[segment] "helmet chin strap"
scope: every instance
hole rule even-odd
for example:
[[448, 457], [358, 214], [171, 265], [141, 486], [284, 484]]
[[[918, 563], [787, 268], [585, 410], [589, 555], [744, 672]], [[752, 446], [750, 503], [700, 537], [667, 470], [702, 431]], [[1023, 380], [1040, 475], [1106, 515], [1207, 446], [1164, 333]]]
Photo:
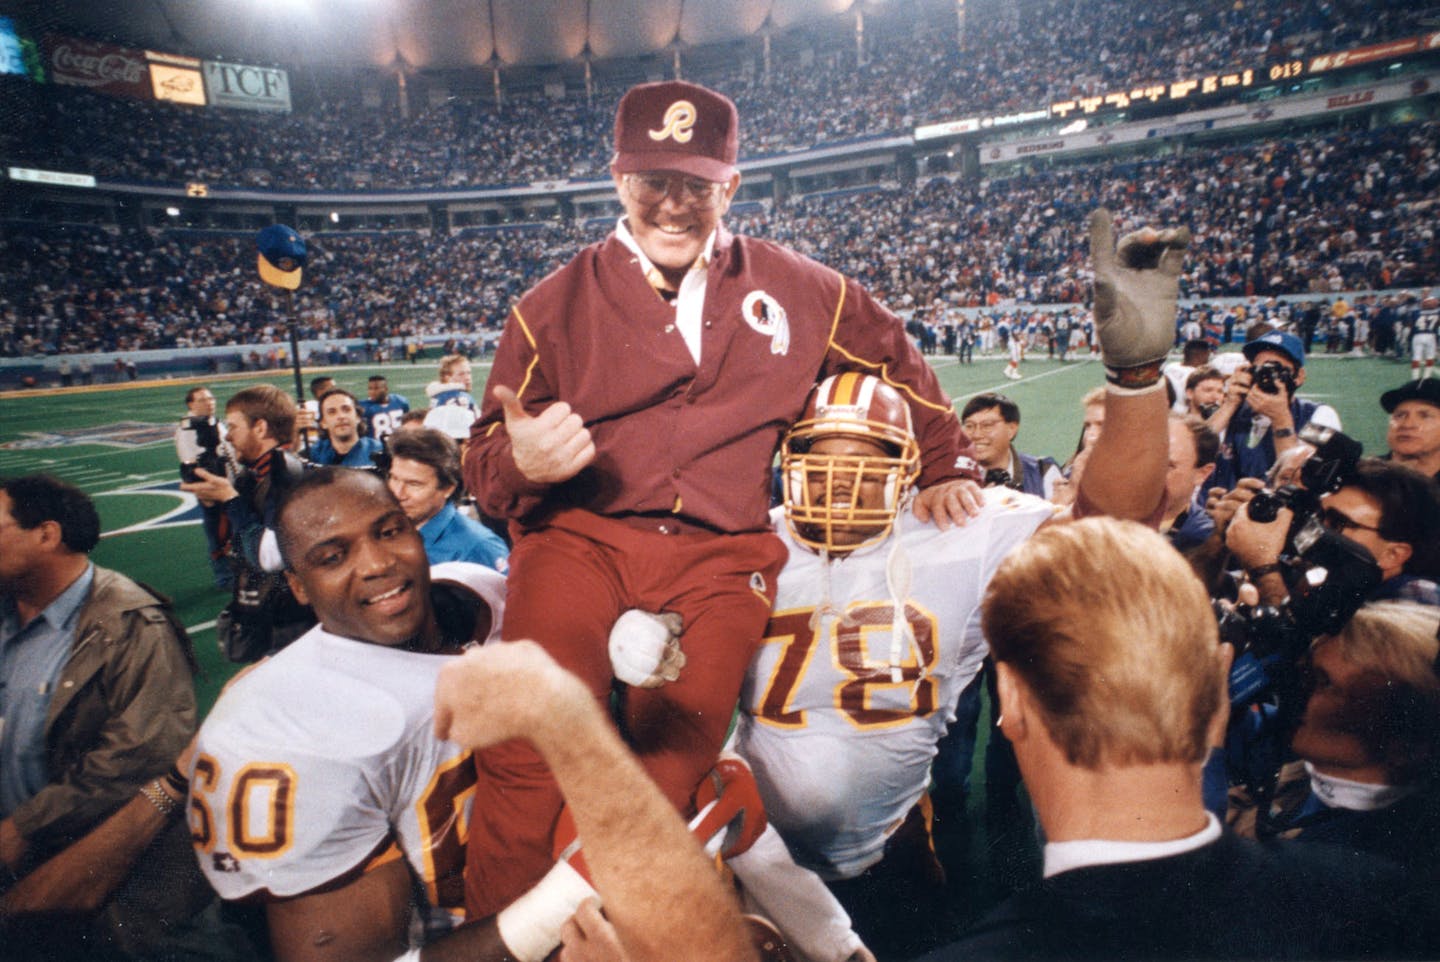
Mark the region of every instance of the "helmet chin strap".
[[835, 605], [832, 600], [832, 569], [830, 552], [822, 547], [819, 551], [822, 574], [821, 597], [810, 617], [808, 624], [812, 632], [819, 631], [824, 618], [829, 617], [838, 619], [842, 625], [850, 626], [855, 623], [850, 613]]
[[916, 664], [923, 673], [924, 667], [913, 632], [905, 613], [907, 601], [912, 582], [912, 565], [903, 547], [901, 537], [894, 536], [886, 564], [886, 583], [891, 596], [892, 616], [890, 656], [890, 668], [891, 682], [897, 684], [903, 680], [902, 667], [903, 658], [909, 647], [916, 650]]

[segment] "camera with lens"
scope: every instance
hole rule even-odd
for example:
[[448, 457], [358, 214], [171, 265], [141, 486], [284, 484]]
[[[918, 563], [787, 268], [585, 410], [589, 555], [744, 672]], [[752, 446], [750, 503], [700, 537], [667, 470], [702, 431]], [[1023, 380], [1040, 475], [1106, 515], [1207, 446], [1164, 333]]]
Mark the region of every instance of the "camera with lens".
[[1272, 523], [1282, 508], [1294, 513], [1278, 563], [1290, 596], [1282, 606], [1216, 604], [1222, 640], [1235, 645], [1236, 656], [1230, 679], [1231, 700], [1234, 705], [1250, 704], [1275, 689], [1293, 689], [1298, 683], [1290, 669], [1316, 636], [1337, 632], [1350, 619], [1382, 579], [1381, 570], [1368, 549], [1324, 525], [1321, 497], [1342, 488], [1352, 475], [1363, 450], [1362, 445], [1337, 430], [1310, 425], [1299, 436], [1315, 450], [1300, 470], [1301, 484], [1261, 490], [1247, 506], [1252, 521]]
[[1294, 396], [1297, 388], [1295, 373], [1276, 360], [1268, 360], [1251, 369], [1252, 386], [1268, 394], [1279, 394], [1283, 390], [1287, 398]]
[[182, 420], [176, 443], [181, 462], [180, 469], [182, 480], [188, 483], [201, 481], [196, 468], [202, 468], [214, 475], [222, 476], [226, 475], [226, 458], [218, 424], [211, 417], [195, 415]]
[[986, 472], [982, 483], [983, 487], [1001, 486], [1018, 488], [1011, 476], [1010, 472], [1002, 468], [988, 468]]

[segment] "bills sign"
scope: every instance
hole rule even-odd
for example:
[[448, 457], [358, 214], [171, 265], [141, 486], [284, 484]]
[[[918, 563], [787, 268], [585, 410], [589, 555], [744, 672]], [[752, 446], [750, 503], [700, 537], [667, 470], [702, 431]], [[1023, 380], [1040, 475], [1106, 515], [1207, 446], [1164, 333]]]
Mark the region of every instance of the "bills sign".
[[205, 60], [203, 70], [210, 104], [214, 105], [266, 111], [287, 112], [291, 111], [291, 103], [287, 71], [277, 68], [261, 67]]
[[86, 87], [109, 94], [150, 100], [152, 95], [147, 62], [143, 51], [57, 35], [44, 37], [42, 44], [46, 66], [51, 79], [58, 84]]

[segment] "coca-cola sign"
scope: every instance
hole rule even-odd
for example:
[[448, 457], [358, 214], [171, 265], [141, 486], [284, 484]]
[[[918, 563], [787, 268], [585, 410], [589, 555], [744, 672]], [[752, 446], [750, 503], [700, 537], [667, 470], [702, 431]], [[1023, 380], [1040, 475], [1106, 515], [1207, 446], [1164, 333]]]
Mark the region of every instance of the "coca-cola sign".
[[143, 51], [52, 34], [44, 39], [43, 47], [51, 78], [55, 83], [85, 87], [109, 93], [147, 99], [151, 97], [148, 66]]

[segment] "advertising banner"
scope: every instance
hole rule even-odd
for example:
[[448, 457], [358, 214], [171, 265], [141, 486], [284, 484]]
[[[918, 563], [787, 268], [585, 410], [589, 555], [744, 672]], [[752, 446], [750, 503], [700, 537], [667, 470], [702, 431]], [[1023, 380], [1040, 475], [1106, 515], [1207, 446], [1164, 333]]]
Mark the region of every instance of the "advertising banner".
[[1074, 133], [1017, 140], [981, 143], [978, 159], [983, 166], [1038, 155], [1071, 153], [1152, 139], [1165, 139], [1207, 131], [1247, 128], [1281, 120], [1309, 118], [1324, 114], [1365, 108], [1374, 105], [1399, 102], [1422, 96], [1440, 88], [1440, 74], [1430, 74], [1386, 83], [1333, 90], [1317, 95], [1282, 97], [1243, 106], [1231, 106], [1184, 113], [1161, 122], [1146, 121], [1098, 127]]
[[58, 35], [49, 35], [41, 42], [45, 61], [50, 77], [55, 83], [89, 88], [110, 94], [151, 100], [152, 95], [144, 52], [138, 50]]
[[200, 106], [206, 105], [205, 91], [200, 70], [201, 63], [198, 59], [146, 50], [145, 54], [148, 61], [153, 92], [155, 99]]
[[279, 68], [253, 66], [215, 61], [204, 61], [203, 70], [210, 105], [288, 113], [291, 109], [291, 103], [287, 72]]

